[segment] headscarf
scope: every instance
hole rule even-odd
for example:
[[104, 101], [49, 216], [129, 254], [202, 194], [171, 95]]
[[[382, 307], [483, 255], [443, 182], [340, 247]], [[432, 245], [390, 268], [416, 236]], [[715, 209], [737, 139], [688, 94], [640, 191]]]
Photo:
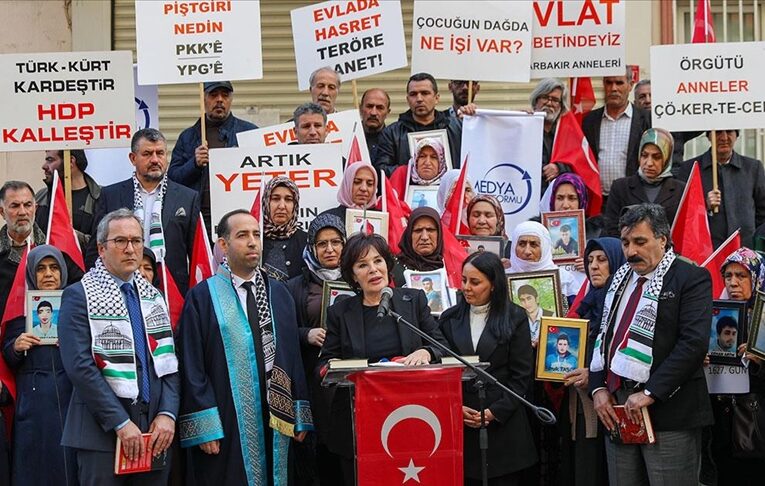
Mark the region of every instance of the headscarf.
[[[584, 253], [585, 272], [589, 280], [590, 276], [588, 262], [589, 254], [596, 250], [602, 250], [605, 254], [609, 264], [609, 275], [613, 275], [626, 261], [619, 239], [611, 237], [603, 237], [591, 240], [587, 244]], [[576, 313], [583, 318], [588, 319], [593, 323], [595, 329], [599, 329], [600, 325], [605, 297], [608, 289], [608, 284], [600, 288], [590, 287], [587, 293], [580, 303]]]
[[658, 147], [662, 154], [663, 161], [664, 165], [661, 173], [654, 179], [647, 178], [643, 172], [642, 168], [639, 168], [638, 173], [640, 178], [649, 183], [653, 183], [672, 176], [671, 170], [672, 168], [672, 160], [674, 141], [670, 132], [661, 128], [649, 128], [642, 134], [638, 153], [641, 153], [643, 148], [647, 144], [652, 144]]
[[[750, 302], [754, 300], [757, 290], [761, 287], [762, 279], [761, 268], [762, 270], [762, 258], [758, 253], [746, 247], [741, 247], [729, 255], [720, 267], [720, 271], [724, 274], [726, 267], [732, 263], [737, 263], [741, 265], [750, 272], [751, 280], [752, 296]], [[725, 298], [728, 298], [726, 289]]]
[[323, 213], [318, 216], [310, 223], [308, 231], [307, 243], [303, 253], [303, 257], [306, 262], [309, 269], [318, 278], [323, 281], [327, 280], [332, 281], [341, 279], [341, 268], [329, 269], [321, 266], [318, 258], [315, 253], [316, 236], [322, 229], [331, 228], [338, 231], [344, 244], [346, 240], [346, 232], [344, 224], [338, 216], [330, 213]]
[[377, 198], [374, 193], [364, 208], [353, 203], [353, 183], [357, 173], [361, 168], [366, 168], [372, 172], [374, 183], [373, 193], [377, 189], [378, 177], [376, 170], [371, 164], [360, 161], [351, 164], [346, 167], [344, 172], [343, 179], [337, 193], [337, 199], [339, 203], [347, 208], [369, 209], [375, 206], [377, 202]]
[[580, 176], [574, 173], [563, 173], [554, 179], [552, 186], [551, 194], [549, 202], [549, 211], [555, 211], [555, 201], [558, 188], [563, 184], [571, 184], [574, 188], [579, 200], [579, 209], [587, 210], [588, 200], [586, 187]]
[[156, 257], [154, 253], [151, 249], [144, 247], [143, 252], [143, 257], [149, 258], [150, 263], [152, 267], [153, 271], [154, 278], [150, 283], [154, 286], [158, 288], [160, 283], [157, 264]]
[[38, 290], [36, 272], [37, 267], [43, 259], [50, 257], [54, 258], [58, 264], [60, 269], [60, 285], [59, 289], [66, 287], [68, 280], [68, 273], [66, 263], [62, 253], [58, 248], [50, 245], [40, 245], [35, 247], [27, 254], [26, 279], [27, 285], [30, 290]]
[[[408, 223], [398, 246], [401, 250], [401, 254], [398, 257], [399, 262], [410, 269], [418, 271], [431, 271], [444, 267], [443, 252], [443, 234], [440, 219], [438, 213], [435, 209], [428, 207], [421, 207], [413, 210], [409, 218]], [[428, 256], [419, 255], [415, 250], [412, 241], [412, 235], [415, 222], [419, 219], [424, 217], [428, 217], [434, 221], [438, 230], [436, 244], [434, 253]]]
[[505, 236], [505, 221], [503, 209], [495, 196], [486, 194], [482, 194], [474, 197], [469, 203], [467, 207], [467, 215], [469, 216], [476, 203], [483, 202], [488, 202], [493, 208], [497, 217], [497, 228], [495, 234], [492, 236]]
[[[264, 237], [269, 239], [282, 240], [290, 238], [299, 228], [298, 222], [299, 204], [299, 191], [295, 183], [289, 178], [282, 176], [277, 176], [272, 179], [265, 185], [261, 201], [263, 214]], [[270, 198], [274, 189], [281, 186], [289, 189], [293, 196], [294, 200], [294, 206], [292, 214], [289, 220], [284, 224], [278, 225], [274, 223], [271, 218], [270, 203]]]
[[[508, 273], [521, 273], [545, 270], [553, 270], [558, 268], [552, 260], [552, 244], [549, 232], [541, 223], [530, 221], [526, 221], [516, 226], [512, 233], [511, 250], [510, 259], [512, 263]], [[541, 256], [539, 262], [532, 262], [523, 260], [516, 255], [516, 249], [517, 243], [522, 236], [535, 236], [540, 240], [541, 250]]]
[[[434, 185], [438, 183], [447, 170], [443, 145], [438, 139], [432, 138], [425, 138], [418, 141], [416, 145], [415, 154], [411, 157], [409, 162], [410, 168], [410, 178], [412, 183], [416, 185]], [[423, 179], [419, 174], [417, 170], [417, 160], [419, 153], [426, 147], [430, 147], [436, 152], [439, 164], [437, 173], [435, 177], [431, 179]]]
[[[456, 183], [460, 175], [460, 169], [450, 169], [441, 178], [437, 195], [437, 205], [439, 214], [443, 214], [446, 208], [445, 207], [453, 193], [456, 187]], [[466, 178], [464, 182], [470, 186], [470, 181]], [[462, 210], [466, 212], [466, 207]]]

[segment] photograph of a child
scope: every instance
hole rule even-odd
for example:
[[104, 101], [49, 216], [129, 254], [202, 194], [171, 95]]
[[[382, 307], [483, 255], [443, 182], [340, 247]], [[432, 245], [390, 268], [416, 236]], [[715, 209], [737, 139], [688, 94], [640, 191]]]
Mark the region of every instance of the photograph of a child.
[[411, 185], [409, 187], [406, 201], [410, 208], [414, 209], [422, 207], [429, 207], [437, 210], [438, 208], [437, 202], [438, 186], [421, 186]]
[[580, 329], [556, 326], [547, 328], [547, 345], [545, 351], [545, 372], [551, 373], [564, 374], [574, 370], [578, 367], [578, 356], [579, 350], [578, 346]]
[[61, 291], [29, 291], [27, 294], [27, 316], [26, 331], [41, 339], [41, 344], [56, 344], [58, 340], [57, 328], [59, 313]]

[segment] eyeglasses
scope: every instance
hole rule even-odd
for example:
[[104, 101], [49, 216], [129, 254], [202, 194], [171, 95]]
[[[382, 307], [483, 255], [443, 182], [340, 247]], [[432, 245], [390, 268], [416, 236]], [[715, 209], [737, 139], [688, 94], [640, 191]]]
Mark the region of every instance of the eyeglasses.
[[335, 249], [343, 247], [344, 243], [342, 239], [337, 238], [337, 239], [317, 241], [315, 244], [316, 249], [322, 251], [326, 250], [330, 244]]
[[120, 250], [124, 250], [128, 247], [128, 243], [132, 244], [134, 249], [138, 249], [142, 248], [144, 244], [143, 239], [139, 238], [134, 238], [130, 239], [121, 237], [105, 240], [106, 243], [113, 242], [115, 247]]
[[538, 100], [545, 102], [549, 102], [553, 104], [560, 105], [562, 100], [560, 98], [554, 97], [547, 95], [539, 95]]

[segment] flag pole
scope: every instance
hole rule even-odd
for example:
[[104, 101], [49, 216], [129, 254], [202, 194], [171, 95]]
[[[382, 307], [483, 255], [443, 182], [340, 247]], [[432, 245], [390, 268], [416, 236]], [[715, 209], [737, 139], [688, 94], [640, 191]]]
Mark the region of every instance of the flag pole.
[[[72, 176], [71, 165], [71, 151], [67, 148], [64, 152], [63, 160], [64, 170], [64, 184], [65, 198], [70, 218], [73, 222], [72, 205], [72, 195], [71, 186], [72, 188], [71, 180]], [[49, 194], [49, 201], [51, 197], [55, 197], [55, 194]], [[50, 227], [50, 220], [48, 224]]]
[[473, 82], [474, 81], [470, 80], [468, 82], [468, 95], [467, 102], [469, 105], [472, 101], [473, 93]]
[[207, 144], [206, 137], [206, 127], [205, 106], [204, 83], [200, 82], [199, 85], [200, 116], [200, 131], [201, 129], [200, 138], [203, 146]]
[[[716, 130], [711, 130], [711, 141], [712, 171], [712, 182], [713, 190], [716, 191], [718, 190], [718, 166], [717, 153]], [[712, 206], [713, 213], [718, 213], [719, 205]]]
[[354, 104], [355, 109], [358, 110], [359, 108], [359, 102], [357, 84], [356, 80], [355, 79], [351, 81], [352, 87], [353, 102]]

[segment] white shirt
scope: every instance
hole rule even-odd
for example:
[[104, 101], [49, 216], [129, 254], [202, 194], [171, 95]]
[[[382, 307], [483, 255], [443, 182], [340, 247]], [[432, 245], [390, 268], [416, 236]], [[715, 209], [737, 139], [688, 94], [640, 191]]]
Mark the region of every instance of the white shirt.
[[150, 248], [150, 232], [152, 211], [158, 195], [158, 190], [160, 186], [158, 185], [150, 192], [146, 191], [144, 187], [139, 183], [139, 189], [141, 197], [143, 201], [143, 222], [144, 244], [146, 248]]
[[604, 109], [600, 129], [600, 135], [598, 161], [603, 194], [607, 195], [610, 191], [610, 187], [615, 180], [626, 176], [627, 155], [633, 112], [632, 104], [628, 102], [627, 109], [614, 119]]
[[477, 345], [484, 330], [488, 319], [489, 304], [478, 306], [470, 306], [470, 329], [472, 342], [474, 351], [477, 351]]
[[[252, 282], [253, 285], [250, 291], [255, 297], [255, 273], [253, 272], [252, 276], [246, 280], [232, 273], [231, 273], [234, 286], [242, 308], [246, 317], [249, 319], [247, 307], [247, 295], [248, 289], [242, 285], [246, 282]], [[267, 362], [265, 372], [270, 372], [274, 366], [272, 362], [270, 366]]]
[[537, 312], [534, 318], [528, 317], [529, 324], [531, 337], [532, 342], [538, 341], [541, 323], [541, 319], [543, 316], [543, 310], [540, 305], [537, 310]]

